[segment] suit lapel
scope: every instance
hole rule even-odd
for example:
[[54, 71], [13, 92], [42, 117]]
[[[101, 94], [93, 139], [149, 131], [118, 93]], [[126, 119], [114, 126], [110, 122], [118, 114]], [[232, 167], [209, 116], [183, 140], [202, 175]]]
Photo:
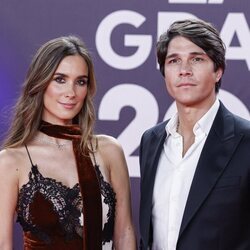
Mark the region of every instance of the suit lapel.
[[143, 177], [144, 179], [144, 183], [148, 184], [143, 186], [148, 190], [144, 190], [150, 200], [149, 201], [151, 205], [152, 195], [152, 193], [154, 182], [156, 172], [159, 159], [166, 136], [165, 127], [165, 125], [162, 129], [153, 134], [151, 140], [149, 151], [146, 156], [145, 165], [145, 169], [147, 169]]
[[142, 165], [144, 169], [143, 175], [141, 177], [141, 191], [140, 214], [140, 229], [144, 244], [148, 245], [152, 236], [150, 231], [152, 202], [154, 183], [157, 167], [159, 159], [162, 149], [164, 141], [166, 137], [165, 127], [166, 123], [164, 123], [158, 127], [147, 137], [147, 141], [146, 146], [143, 150], [143, 154]]
[[242, 135], [235, 136], [234, 131], [234, 119], [232, 114], [221, 104], [217, 114], [206, 141], [199, 160], [197, 166], [189, 194], [183, 217], [179, 235], [179, 239], [186, 228], [201, 206], [205, 201], [208, 196], [225, 169], [242, 137]]

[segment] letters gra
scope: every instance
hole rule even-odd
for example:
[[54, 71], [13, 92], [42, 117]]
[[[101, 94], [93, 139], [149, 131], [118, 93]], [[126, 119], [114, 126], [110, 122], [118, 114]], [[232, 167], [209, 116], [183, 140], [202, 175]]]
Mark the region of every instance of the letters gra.
[[[102, 60], [110, 66], [117, 69], [124, 70], [129, 70], [137, 68], [143, 65], [148, 58], [153, 48], [154, 40], [153, 36], [150, 34], [141, 34], [141, 30], [145, 29], [148, 21], [146, 17], [136, 11], [126, 10], [118, 10], [120, 11], [115, 11], [106, 16], [100, 23], [96, 32], [96, 48]], [[250, 70], [250, 52], [249, 48], [250, 40], [250, 30], [246, 19], [244, 13], [238, 13], [228, 12], [221, 29], [221, 36], [227, 48], [226, 57], [227, 60], [245, 60], [248, 70]], [[123, 24], [130, 25], [140, 32], [140, 34], [124, 34], [124, 47], [137, 47], [133, 54], [124, 56], [117, 53], [112, 46], [111, 37], [115, 28], [119, 28]], [[157, 34], [158, 36], [174, 21], [178, 19], [193, 18], [199, 18], [191, 13], [183, 12], [157, 12]], [[239, 44], [236, 46], [231, 45], [234, 37], [236, 38]]]

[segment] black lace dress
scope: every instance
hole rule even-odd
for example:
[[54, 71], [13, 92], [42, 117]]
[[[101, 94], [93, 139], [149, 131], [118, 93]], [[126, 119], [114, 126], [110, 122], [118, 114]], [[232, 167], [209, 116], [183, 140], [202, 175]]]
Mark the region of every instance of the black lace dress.
[[[42, 176], [37, 165], [33, 164], [30, 157], [32, 167], [29, 176], [29, 182], [22, 186], [19, 193], [17, 209], [17, 220], [22, 226], [24, 233], [24, 249], [31, 250], [29, 249], [64, 250], [83, 250], [82, 232], [84, 224], [82, 211], [83, 207], [79, 184], [75, 184], [71, 189], [54, 179]], [[95, 164], [95, 167], [101, 188], [103, 219], [102, 244], [102, 249], [112, 249], [113, 244], [112, 240], [114, 227], [115, 205], [116, 201], [114, 192], [110, 184], [106, 182], [97, 164]], [[30, 156], [27, 148], [28, 155]]]

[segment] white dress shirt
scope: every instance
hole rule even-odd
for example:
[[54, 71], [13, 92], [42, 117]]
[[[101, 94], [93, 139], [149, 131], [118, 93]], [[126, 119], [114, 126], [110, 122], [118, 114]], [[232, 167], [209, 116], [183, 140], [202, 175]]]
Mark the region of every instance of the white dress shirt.
[[167, 135], [159, 161], [155, 181], [153, 194], [152, 207], [153, 239], [153, 250], [176, 250], [176, 246], [183, 215], [189, 192], [196, 168], [201, 152], [219, 107], [219, 102], [217, 98], [212, 106], [204, 116], [194, 125], [193, 130], [196, 139], [182, 158], [183, 148], [183, 138], [176, 130], [178, 118], [178, 114], [172, 117], [166, 126]]

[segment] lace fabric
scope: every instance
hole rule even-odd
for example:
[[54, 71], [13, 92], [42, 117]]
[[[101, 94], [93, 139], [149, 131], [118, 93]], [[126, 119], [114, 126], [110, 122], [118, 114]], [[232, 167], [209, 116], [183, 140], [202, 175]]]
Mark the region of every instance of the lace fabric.
[[102, 233], [102, 242], [103, 246], [106, 242], [110, 242], [112, 240], [113, 236], [114, 227], [115, 211], [116, 200], [114, 191], [113, 190], [109, 183], [105, 181], [98, 166], [96, 165], [95, 164], [96, 167], [97, 175], [99, 179], [101, 186], [101, 194], [104, 198], [104, 203], [108, 205], [109, 209], [108, 210], [107, 217], [107, 221], [104, 225]]
[[[77, 237], [82, 237], [84, 222], [81, 221], [83, 217], [82, 215], [83, 207], [79, 184], [75, 184], [72, 188], [66, 186], [52, 178], [43, 177], [39, 171], [37, 166], [32, 164], [31, 170], [29, 174], [29, 180], [27, 184], [24, 184], [20, 190], [19, 195], [17, 209], [17, 220], [21, 225], [25, 233], [26, 232], [30, 232], [47, 244], [50, 244], [53, 240], [54, 229], [60, 227], [60, 233], [65, 241], [69, 241]], [[102, 243], [104, 246], [106, 242], [112, 242], [114, 226], [115, 208], [116, 201], [115, 194], [110, 184], [104, 180], [104, 179], [98, 165], [94, 164], [100, 184], [103, 201], [108, 207], [107, 220], [103, 227], [102, 236]], [[54, 221], [55, 225], [51, 225], [51, 221], [47, 224], [39, 225], [32, 211], [38, 195], [42, 196], [42, 198], [50, 204], [57, 219]], [[38, 203], [35, 207], [39, 207]], [[52, 228], [50, 232], [50, 227]]]

